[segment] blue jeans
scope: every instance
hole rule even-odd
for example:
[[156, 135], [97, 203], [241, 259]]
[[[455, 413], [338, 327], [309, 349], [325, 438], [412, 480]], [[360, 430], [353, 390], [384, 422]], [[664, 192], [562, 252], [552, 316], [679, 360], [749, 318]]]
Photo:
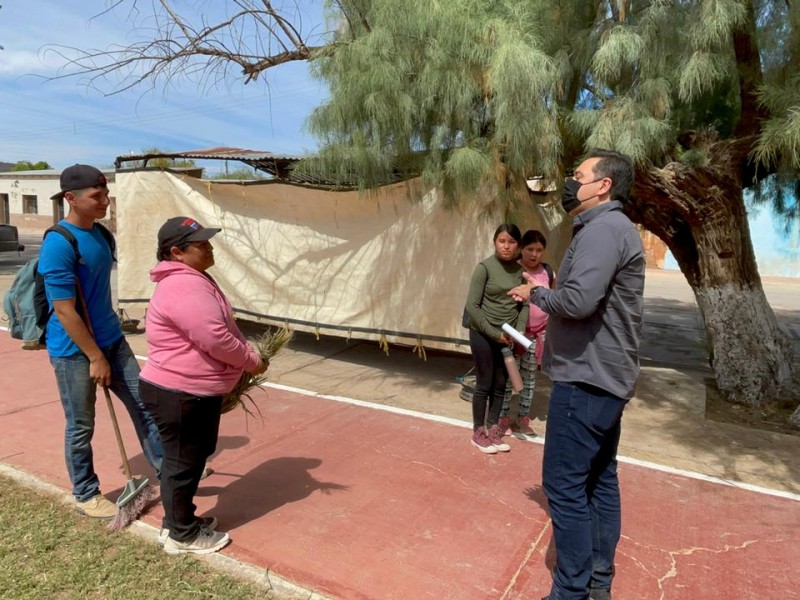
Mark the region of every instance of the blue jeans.
[[[65, 357], [49, 357], [53, 367], [66, 420], [65, 435], [65, 459], [75, 499], [80, 502], [85, 501], [100, 493], [99, 480], [94, 470], [91, 442], [93, 437], [95, 424], [96, 385], [89, 376], [89, 361], [83, 352]], [[122, 401], [129, 413], [146, 458], [159, 476], [163, 453], [157, 428], [153, 419], [144, 407], [139, 396], [138, 387], [139, 366], [133, 353], [125, 338], [121, 337], [118, 341], [102, 350], [111, 367], [111, 383], [109, 388]]]
[[551, 393], [547, 424], [543, 464], [543, 487], [548, 498], [556, 549], [556, 566], [550, 600], [587, 600], [591, 589], [610, 590], [614, 571], [614, 557], [621, 530], [621, 509], [616, 456], [620, 435], [621, 416], [627, 401], [593, 386], [556, 382]]

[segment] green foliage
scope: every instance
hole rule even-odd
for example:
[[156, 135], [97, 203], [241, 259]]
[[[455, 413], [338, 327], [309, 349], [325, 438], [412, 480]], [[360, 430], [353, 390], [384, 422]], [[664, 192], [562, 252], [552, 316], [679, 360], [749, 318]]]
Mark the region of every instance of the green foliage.
[[13, 165], [10, 170], [14, 172], [22, 171], [37, 170], [43, 170], [52, 169], [51, 165], [45, 161], [39, 161], [35, 163], [28, 161], [19, 161]]
[[[315, 64], [316, 74], [330, 83], [332, 100], [314, 111], [308, 128], [324, 142], [323, 161], [336, 172], [342, 172], [336, 165], [346, 164], [366, 187], [382, 180], [393, 171], [407, 169], [423, 153], [421, 172], [451, 190], [475, 189], [483, 180], [505, 180], [507, 170], [492, 168], [498, 162], [515, 174], [531, 171], [537, 163], [553, 171], [560, 144], [555, 105], [550, 101], [555, 93], [556, 65], [541, 49], [533, 15], [523, 2], [501, 2], [490, 5], [476, 0], [460, 0], [444, 3], [417, 0], [401, 3], [379, 0], [358, 3], [371, 27], [339, 29], [337, 52]], [[354, 10], [354, 2], [343, 2], [344, 10]]]
[[265, 180], [270, 178], [262, 172], [248, 167], [242, 167], [236, 169], [217, 174], [210, 178], [214, 180], [236, 180], [240, 181], [259, 180]]
[[[189, 159], [179, 159], [162, 157], [148, 159], [145, 164], [145, 160], [130, 161], [129, 166], [133, 168], [141, 168], [145, 166], [164, 169], [169, 168], [196, 168], [196, 161]], [[171, 154], [171, 151], [155, 147], [146, 148], [141, 151], [141, 155], [148, 155]]]
[[780, 216], [783, 224], [784, 231], [788, 234], [792, 231], [797, 231], [797, 225], [800, 220], [800, 181], [794, 176], [779, 172], [761, 181], [753, 189], [753, 194], [749, 196], [747, 205], [748, 211], [757, 210], [760, 206], [769, 205], [771, 210], [776, 214]]
[[772, 116], [766, 123], [756, 149], [755, 155], [760, 162], [767, 164], [779, 161], [786, 171], [800, 171], [800, 74], [796, 74], [788, 78], [784, 85], [770, 84], [762, 86], [759, 93], [759, 100], [767, 109]]
[[488, 183], [500, 191], [533, 175], [557, 178], [583, 148], [599, 146], [617, 149], [640, 161], [666, 162], [680, 156], [694, 164], [703, 164], [703, 149], [681, 148], [677, 136], [687, 130], [708, 132], [717, 140], [731, 136], [741, 115], [740, 82], [734, 50], [734, 34], [756, 23], [756, 41], [771, 53], [762, 57], [766, 84], [759, 97], [773, 116], [764, 128], [757, 155], [766, 162], [781, 158], [794, 169], [800, 170], [796, 79], [787, 74], [787, 62], [798, 56], [798, 4], [769, 0], [644, 0], [640, 2], [563, 0], [504, 0], [488, 3], [477, 0], [450, 0], [446, 3], [427, 0], [344, 0], [329, 7], [336, 18], [335, 52], [314, 63], [315, 75], [330, 84], [330, 100], [315, 111], [307, 127], [324, 143], [320, 167], [357, 180], [365, 187], [381, 184], [390, 175], [417, 165], [426, 182], [439, 184], [451, 194], [464, 195]]

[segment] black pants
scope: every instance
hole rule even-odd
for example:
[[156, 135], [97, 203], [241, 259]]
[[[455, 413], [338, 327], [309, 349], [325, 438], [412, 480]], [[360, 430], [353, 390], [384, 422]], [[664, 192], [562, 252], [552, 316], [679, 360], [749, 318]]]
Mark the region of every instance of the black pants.
[[503, 344], [490, 339], [476, 330], [470, 328], [470, 346], [474, 362], [476, 374], [476, 383], [472, 402], [473, 422], [474, 430], [485, 425], [491, 426], [498, 423], [505, 393], [507, 375], [501, 351]]
[[222, 396], [199, 396], [175, 390], [167, 390], [140, 379], [140, 397], [158, 426], [164, 455], [161, 471], [160, 491], [165, 513], [165, 526], [169, 529], [171, 538], [177, 541], [190, 541], [198, 535], [199, 527], [195, 513], [196, 506], [193, 502], [206, 461], [216, 450], [221, 411]]

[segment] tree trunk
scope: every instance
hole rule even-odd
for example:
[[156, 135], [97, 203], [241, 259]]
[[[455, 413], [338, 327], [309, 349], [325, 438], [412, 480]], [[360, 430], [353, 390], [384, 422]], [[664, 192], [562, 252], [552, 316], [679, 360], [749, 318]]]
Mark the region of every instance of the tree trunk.
[[780, 329], [764, 293], [754, 256], [740, 178], [736, 162], [724, 152], [712, 166], [694, 167], [672, 162], [663, 169], [652, 168], [638, 173], [633, 199], [626, 209], [632, 218], [660, 237], [669, 247], [693, 290], [704, 321], [711, 364], [720, 390], [729, 401], [756, 406], [775, 396], [779, 388], [790, 384], [792, 377], [792, 346], [789, 339]]

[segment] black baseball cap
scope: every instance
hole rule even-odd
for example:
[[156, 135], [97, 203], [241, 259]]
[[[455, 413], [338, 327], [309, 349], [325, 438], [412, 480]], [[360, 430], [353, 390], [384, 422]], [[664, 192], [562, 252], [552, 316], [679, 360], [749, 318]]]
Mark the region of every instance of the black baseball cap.
[[168, 219], [161, 227], [158, 233], [158, 241], [159, 249], [168, 251], [171, 247], [175, 246], [179, 247], [186, 243], [209, 240], [221, 230], [220, 228], [206, 228], [192, 218], [183, 216], [179, 216]]
[[78, 190], [93, 187], [107, 187], [107, 179], [101, 171], [93, 166], [81, 164], [76, 164], [63, 170], [60, 176], [60, 185], [61, 191], [51, 197], [51, 199], [58, 200], [62, 199], [67, 191]]

